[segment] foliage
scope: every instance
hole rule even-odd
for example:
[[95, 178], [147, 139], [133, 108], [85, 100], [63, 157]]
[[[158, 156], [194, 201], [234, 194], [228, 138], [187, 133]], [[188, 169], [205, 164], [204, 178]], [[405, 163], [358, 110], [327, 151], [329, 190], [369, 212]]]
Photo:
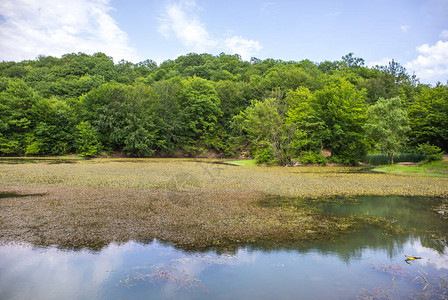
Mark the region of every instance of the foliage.
[[187, 138], [187, 144], [192, 145], [198, 142], [203, 143], [208, 146], [213, 146], [213, 137], [216, 131], [216, 126], [218, 118], [222, 115], [222, 111], [220, 109], [220, 104], [218, 95], [211, 82], [198, 77], [191, 78], [188, 78], [181, 81], [181, 86], [178, 93], [179, 104], [181, 108], [180, 115], [181, 123], [185, 126], [183, 129], [182, 135]]
[[247, 137], [251, 148], [258, 163], [272, 163], [277, 160], [283, 165], [291, 164], [297, 148], [295, 145], [296, 138], [299, 133], [293, 125], [285, 124], [284, 120], [278, 111], [275, 98], [269, 98], [262, 101], [256, 100], [247, 108], [234, 118], [235, 124]]
[[261, 147], [258, 149], [254, 150], [254, 154], [253, 155], [257, 164], [270, 164], [275, 162], [275, 158], [274, 153], [272, 148], [268, 146], [264, 146], [266, 147]]
[[78, 137], [76, 141], [77, 154], [82, 157], [91, 157], [97, 155], [101, 150], [102, 146], [100, 142], [98, 141], [97, 134], [95, 130], [91, 124], [87, 122], [82, 122], [75, 127], [78, 131]]
[[32, 114], [32, 110], [38, 98], [32, 89], [21, 79], [10, 79], [2, 92], [0, 92], [0, 153], [5, 154], [25, 154], [26, 145], [26, 137], [31, 133], [32, 129], [35, 125], [35, 121]]
[[315, 112], [316, 107], [312, 105], [312, 101], [314, 101], [313, 95], [308, 88], [300, 87], [294, 91], [290, 91], [287, 93], [286, 100], [289, 109], [286, 114], [286, 120], [287, 124], [293, 124], [301, 131], [301, 139], [297, 141], [299, 151], [304, 150], [312, 151], [313, 150], [317, 151], [321, 149], [323, 145], [323, 136], [325, 124], [318, 116], [316, 110]]
[[356, 87], [344, 78], [336, 78], [321, 90], [318, 90], [313, 93], [306, 89], [299, 89], [288, 95], [290, 109], [287, 114], [288, 116], [288, 121], [296, 125], [298, 129], [302, 131], [304, 139], [299, 143], [303, 146], [309, 146], [310, 150], [319, 150], [323, 148], [331, 149], [333, 159], [348, 164], [356, 164], [366, 154], [366, 144], [363, 127], [366, 117], [365, 92], [357, 90]]
[[311, 151], [305, 151], [303, 152], [302, 152], [299, 158], [300, 162], [303, 164], [314, 164], [325, 165], [327, 162], [326, 157], [323, 156], [319, 153], [318, 153]]
[[425, 158], [429, 161], [435, 161], [442, 160], [443, 152], [439, 147], [432, 145], [428, 144], [430, 143], [428, 141], [427, 143], [418, 145], [418, 151], [422, 154], [423, 154]]
[[[261, 160], [288, 165], [304, 151], [319, 153], [323, 148], [332, 152], [329, 160], [354, 165], [363, 158], [368, 150], [374, 149], [387, 153], [402, 151], [406, 135], [412, 148], [427, 143], [448, 151], [448, 87], [440, 84], [435, 87], [420, 84], [415, 76], [408, 75], [405, 68], [393, 60], [386, 66], [366, 67], [363, 60], [350, 53], [338, 60], [316, 63], [309, 60], [291, 61], [252, 58], [250, 62], [243, 61], [239, 55], [217, 55], [190, 53], [157, 65], [152, 59], [134, 63], [122, 60], [116, 63], [104, 53], [89, 55], [82, 53], [68, 53], [59, 58], [39, 55], [36, 60], [17, 62], [0, 62], [0, 155], [61, 155], [80, 152], [89, 154], [88, 146], [81, 151], [78, 125], [84, 122], [91, 125], [98, 142], [107, 152], [130, 156], [192, 156], [211, 151], [219, 155], [239, 155], [250, 152]], [[371, 117], [380, 114], [379, 106], [398, 97], [402, 102], [387, 113], [408, 117], [410, 130], [407, 134], [399, 135], [385, 133], [399, 123]], [[386, 139], [380, 138], [379, 131]]]
[[112, 150], [119, 149], [128, 155], [146, 156], [153, 153], [154, 139], [155, 131], [152, 118], [144, 112], [151, 106], [153, 94], [151, 88], [142, 85], [128, 86], [117, 83], [109, 83], [103, 85], [80, 98], [80, 102], [82, 118], [90, 123], [98, 133], [99, 141], [106, 149]]
[[406, 112], [399, 97], [387, 99], [381, 98], [368, 109], [368, 118], [365, 127], [368, 135], [374, 143], [376, 150], [387, 153], [389, 158], [389, 163], [394, 164], [393, 154], [399, 152], [403, 149], [408, 138], [407, 135], [410, 129], [407, 123], [409, 123]]
[[411, 132], [411, 140], [414, 145], [422, 144], [428, 142], [432, 145], [435, 145], [448, 152], [448, 87], [440, 85], [433, 88], [424, 88], [421, 93], [416, 96], [415, 102], [413, 102], [409, 108], [409, 112]]

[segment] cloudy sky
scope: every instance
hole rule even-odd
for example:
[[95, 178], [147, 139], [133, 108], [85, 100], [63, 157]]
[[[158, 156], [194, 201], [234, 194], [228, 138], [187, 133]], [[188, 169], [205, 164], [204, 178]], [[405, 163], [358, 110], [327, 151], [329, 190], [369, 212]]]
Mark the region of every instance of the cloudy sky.
[[246, 0], [209, 1], [203, 0], [0, 0], [0, 60], [15, 61], [34, 59], [39, 55], [60, 56], [65, 53], [80, 52], [88, 53], [103, 52], [118, 61], [123, 59], [135, 62], [150, 59], [160, 62], [191, 52], [218, 54], [224, 52], [229, 54], [238, 53], [247, 61], [253, 56], [262, 59], [271, 58], [297, 61], [308, 59], [317, 62], [328, 60], [338, 60], [344, 55], [352, 51], [357, 57], [363, 57], [368, 65], [387, 64], [392, 58], [406, 67], [410, 73], [415, 72], [423, 83], [448, 82], [448, 0]]

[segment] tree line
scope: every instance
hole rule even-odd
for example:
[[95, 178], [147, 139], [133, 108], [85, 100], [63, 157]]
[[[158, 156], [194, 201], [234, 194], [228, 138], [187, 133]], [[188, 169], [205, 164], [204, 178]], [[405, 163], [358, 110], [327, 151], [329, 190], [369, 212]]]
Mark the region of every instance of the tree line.
[[[422, 145], [448, 151], [448, 86], [439, 83], [434, 87], [419, 82], [415, 75], [409, 75], [404, 67], [392, 60], [387, 66], [366, 67], [363, 59], [348, 54], [337, 61], [313, 62], [309, 60], [289, 61], [253, 58], [244, 62], [239, 55], [216, 55], [191, 53], [159, 64], [149, 59], [136, 64], [125, 61], [114, 63], [113, 59], [102, 53], [91, 54], [65, 54], [60, 58], [40, 56], [33, 60], [0, 63], [0, 155], [54, 155], [77, 154], [83, 156], [117, 153], [128, 156], [198, 156], [210, 151], [223, 156], [249, 155], [256, 158], [259, 163], [278, 163], [287, 165], [298, 159], [304, 162], [322, 163], [329, 160], [340, 163], [354, 164], [371, 152], [395, 153], [422, 149]], [[320, 154], [324, 149], [331, 155], [328, 159]]]

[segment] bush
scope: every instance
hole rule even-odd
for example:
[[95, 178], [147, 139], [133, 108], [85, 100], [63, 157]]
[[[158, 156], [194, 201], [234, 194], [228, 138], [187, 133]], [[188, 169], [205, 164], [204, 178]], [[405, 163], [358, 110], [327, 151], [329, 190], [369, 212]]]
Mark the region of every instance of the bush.
[[25, 155], [35, 155], [40, 153], [41, 149], [41, 143], [37, 141], [34, 141], [26, 147]]
[[274, 162], [274, 155], [273, 151], [270, 147], [266, 147], [258, 150], [255, 152], [254, 157], [256, 161], [257, 164], [270, 164]]
[[98, 140], [96, 131], [90, 123], [86, 122], [82, 122], [75, 127], [78, 131], [78, 136], [76, 140], [77, 150], [77, 155], [84, 157], [91, 157], [96, 155], [100, 153], [102, 146]]
[[325, 165], [327, 162], [326, 157], [322, 156], [321, 154], [310, 151], [304, 151], [306, 152], [302, 152], [299, 158], [300, 162], [303, 164], [314, 164]]
[[425, 156], [425, 158], [429, 161], [435, 161], [442, 160], [443, 152], [439, 147], [432, 145], [428, 144], [430, 143], [428, 142], [425, 144], [420, 144], [418, 145], [418, 149], [421, 154]]

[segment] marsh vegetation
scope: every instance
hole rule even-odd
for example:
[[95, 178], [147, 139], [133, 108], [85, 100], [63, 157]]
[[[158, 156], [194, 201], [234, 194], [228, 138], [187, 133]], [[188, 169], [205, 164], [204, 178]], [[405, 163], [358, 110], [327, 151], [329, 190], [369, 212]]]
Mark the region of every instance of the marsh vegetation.
[[386, 223], [378, 219], [355, 216], [340, 216], [327, 214], [316, 208], [321, 202], [332, 201], [338, 196], [391, 195], [448, 197], [447, 178], [411, 177], [372, 173], [360, 167], [241, 167], [223, 164], [218, 160], [158, 159], [93, 159], [54, 164], [48, 161], [18, 164], [2, 164], [0, 171], [2, 198], [0, 202], [1, 242], [29, 242], [36, 245], [57, 245], [62, 247], [99, 249], [112, 242], [161, 240], [185, 249], [200, 249], [211, 248], [232, 249], [239, 245], [257, 242], [274, 245], [287, 241], [300, 241], [324, 238], [334, 238], [343, 233], [350, 232], [365, 222], [382, 226]]

